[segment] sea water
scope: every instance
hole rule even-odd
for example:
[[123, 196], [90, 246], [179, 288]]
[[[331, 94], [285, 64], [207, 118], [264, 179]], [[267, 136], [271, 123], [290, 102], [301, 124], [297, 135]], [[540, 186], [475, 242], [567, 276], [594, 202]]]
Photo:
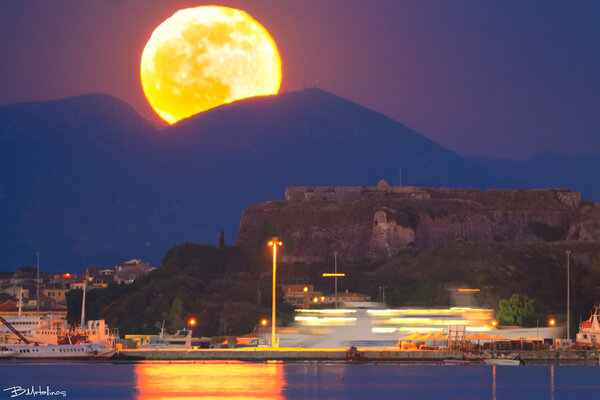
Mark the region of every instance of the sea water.
[[573, 399], [589, 399], [600, 398], [600, 366], [520, 366], [516, 367], [373, 364], [356, 365], [312, 363], [293, 363], [201, 362], [55, 362], [0, 361], [0, 398], [39, 399], [57, 398], [82, 399], [196, 399], [200, 398], [275, 399]]

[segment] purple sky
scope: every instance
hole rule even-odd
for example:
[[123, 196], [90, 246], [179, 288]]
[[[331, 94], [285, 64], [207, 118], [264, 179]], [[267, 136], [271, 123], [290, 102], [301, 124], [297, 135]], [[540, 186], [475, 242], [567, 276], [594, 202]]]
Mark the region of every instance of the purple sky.
[[156, 125], [161, 123], [145, 100], [139, 81], [139, 62], [143, 48], [153, 29], [178, 9], [207, 4], [216, 4], [243, 9], [265, 26], [277, 43], [283, 62], [282, 91], [298, 90], [316, 80], [321, 88], [385, 114], [409, 126], [442, 145], [463, 155], [484, 155], [507, 158], [524, 158], [546, 150], [566, 154], [600, 153], [600, 0], [561, 1], [541, 0], [522, 1], [382, 0], [225, 1], [221, 2], [142, 0], [28, 0], [0, 2], [0, 104], [34, 100], [49, 100], [93, 92], [107, 93], [125, 100]]

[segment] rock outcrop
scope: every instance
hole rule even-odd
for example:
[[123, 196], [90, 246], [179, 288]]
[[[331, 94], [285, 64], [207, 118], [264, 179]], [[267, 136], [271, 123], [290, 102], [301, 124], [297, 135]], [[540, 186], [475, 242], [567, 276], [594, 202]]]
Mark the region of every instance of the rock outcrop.
[[260, 231], [269, 224], [285, 242], [284, 260], [309, 262], [317, 260], [323, 255], [336, 253], [343, 258], [360, 258], [383, 259], [394, 256], [403, 245], [432, 245], [458, 240], [471, 240], [475, 242], [523, 242], [571, 240], [598, 240], [600, 236], [600, 212], [593, 213], [596, 217], [592, 221], [577, 209], [581, 201], [579, 193], [560, 189], [532, 190], [510, 190], [440, 189], [394, 186], [381, 182], [375, 187], [288, 187], [283, 201], [274, 201], [252, 206], [243, 212], [236, 244], [251, 253], [260, 247]]
[[585, 241], [600, 241], [600, 205], [596, 204], [597, 205], [591, 205], [578, 210], [573, 217], [569, 228], [567, 238], [568, 240]]

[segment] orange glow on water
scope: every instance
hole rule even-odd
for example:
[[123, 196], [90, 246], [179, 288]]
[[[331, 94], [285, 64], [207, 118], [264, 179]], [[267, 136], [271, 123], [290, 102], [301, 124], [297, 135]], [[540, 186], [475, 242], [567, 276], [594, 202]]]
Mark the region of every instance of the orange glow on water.
[[166, 398], [186, 400], [202, 398], [207, 399], [227, 398], [232, 399], [284, 399], [282, 392], [285, 382], [283, 372], [283, 365], [278, 363], [247, 363], [232, 361], [225, 362], [197, 361], [183, 361], [163, 362], [154, 361], [138, 363], [135, 368], [135, 374], [137, 381], [138, 399], [162, 399]]

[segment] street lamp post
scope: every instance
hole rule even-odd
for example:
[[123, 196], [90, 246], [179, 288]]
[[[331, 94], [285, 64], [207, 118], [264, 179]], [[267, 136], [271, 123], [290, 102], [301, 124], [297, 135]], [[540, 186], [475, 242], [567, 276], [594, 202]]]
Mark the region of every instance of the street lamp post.
[[385, 289], [389, 287], [386, 286], [379, 286], [380, 296], [382, 299], [382, 303], [384, 307], [386, 303], [385, 300]]
[[258, 329], [258, 342], [260, 345], [261, 335], [261, 327], [267, 325], [268, 321], [267, 319], [262, 319], [259, 324]]
[[334, 277], [334, 295], [335, 307], [337, 310], [338, 306], [338, 294], [337, 296], [338, 291], [337, 278], [340, 277], [345, 277], [345, 273], [338, 273], [337, 270], [337, 252], [338, 251], [334, 252], [334, 273], [323, 273], [322, 276], [325, 277]]
[[189, 350], [192, 345], [192, 335], [191, 331], [192, 331], [194, 326], [195, 326], [197, 321], [193, 318], [190, 318], [187, 323], [187, 327], [188, 331], [189, 331], [185, 341], [186, 343], [186, 348]]
[[570, 258], [571, 250], [566, 250], [567, 260], [567, 339], [570, 339]]
[[334, 272], [336, 275], [334, 278], [334, 293], [335, 305], [335, 309], [339, 308], [338, 307], [337, 290], [338, 289], [337, 282], [337, 251], [335, 251], [334, 254]]
[[272, 299], [272, 329], [271, 348], [278, 348], [278, 342], [276, 342], [276, 268], [277, 246], [282, 246], [282, 242], [279, 241], [277, 237], [273, 237], [271, 241], [267, 244], [273, 247], [273, 276]]
[[37, 315], [39, 318], [39, 309], [40, 309], [39, 305], [40, 297], [39, 293], [40, 289], [39, 272], [39, 255], [40, 255], [39, 251], [37, 252], [36, 253], [37, 267], [36, 286], [36, 294], [37, 298], [36, 302], [37, 306]]

